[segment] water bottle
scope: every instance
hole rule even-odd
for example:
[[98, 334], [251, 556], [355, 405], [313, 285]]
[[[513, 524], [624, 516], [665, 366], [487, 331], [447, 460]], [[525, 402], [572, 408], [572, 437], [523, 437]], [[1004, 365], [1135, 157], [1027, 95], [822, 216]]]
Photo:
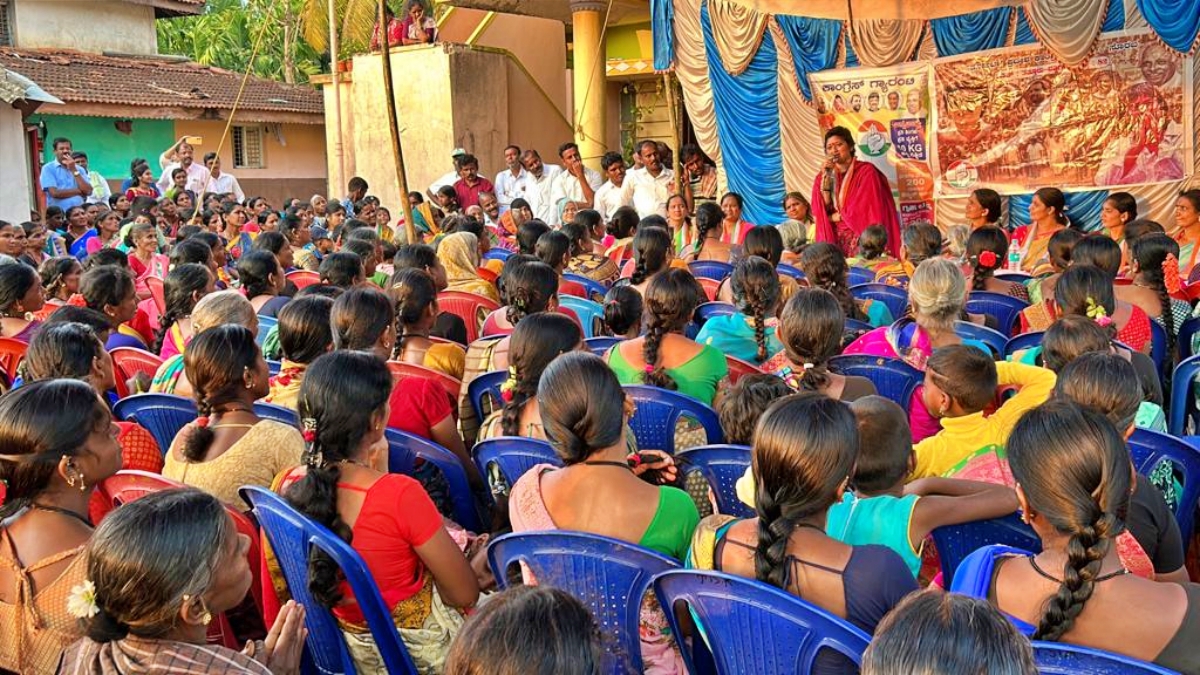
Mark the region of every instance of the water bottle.
[[1010, 271], [1020, 271], [1021, 253], [1019, 243], [1013, 238], [1008, 249], [1007, 264], [1006, 269]]

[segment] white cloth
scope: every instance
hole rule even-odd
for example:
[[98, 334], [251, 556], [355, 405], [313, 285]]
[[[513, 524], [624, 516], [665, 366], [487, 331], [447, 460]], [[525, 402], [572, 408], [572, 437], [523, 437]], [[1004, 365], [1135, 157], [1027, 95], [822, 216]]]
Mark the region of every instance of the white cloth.
[[509, 209], [513, 200], [519, 198], [526, 198], [526, 189], [530, 176], [525, 169], [521, 168], [518, 175], [514, 176], [510, 170], [506, 168], [495, 176], [494, 185], [501, 215]]
[[526, 199], [529, 203], [534, 217], [553, 227], [558, 226], [560, 220], [558, 210], [553, 200], [553, 190], [556, 180], [563, 171], [558, 165], [544, 164], [541, 179], [536, 178], [531, 173], [528, 177], [526, 193]]
[[594, 208], [600, 215], [603, 221], [607, 223], [613, 216], [616, 210], [623, 206], [632, 206], [632, 195], [624, 190], [625, 183], [620, 187], [615, 186], [610, 180], [606, 182], [596, 191]]
[[109, 197], [111, 196], [112, 192], [105, 178], [96, 171], [90, 171], [88, 175], [89, 181], [94, 191], [85, 199], [85, 203], [90, 204], [102, 204], [107, 206]]
[[672, 193], [670, 187], [674, 179], [674, 174], [672, 170], [664, 167], [657, 177], [651, 175], [647, 169], [643, 167], [628, 172], [624, 184], [626, 193], [631, 195], [633, 205], [642, 219], [654, 213], [666, 217], [666, 205]]
[[[552, 201], [556, 206], [564, 198], [571, 201], [587, 203], [590, 208], [592, 201], [585, 198], [584, 191], [577, 178], [563, 169], [553, 185]], [[584, 173], [585, 179], [594, 192], [604, 183], [604, 179], [600, 173], [584, 166]]]
[[[201, 198], [207, 185], [210, 173], [208, 169], [199, 163], [193, 162], [186, 170], [188, 175], [185, 188], [195, 194], [197, 198]], [[171, 175], [174, 170], [181, 167], [180, 163], [176, 162], [166, 165], [158, 182], [159, 191], [163, 194], [173, 185]], [[211, 193], [215, 190], [206, 190]]]
[[245, 195], [236, 177], [231, 174], [222, 172], [219, 176], [212, 178], [208, 185], [208, 191], [219, 194], [230, 193], [234, 194], [238, 202], [245, 202]]
[[460, 178], [456, 170], [455, 171], [451, 171], [443, 175], [436, 180], [429, 186], [428, 191], [430, 195], [436, 195], [441, 188], [445, 186], [453, 186]]

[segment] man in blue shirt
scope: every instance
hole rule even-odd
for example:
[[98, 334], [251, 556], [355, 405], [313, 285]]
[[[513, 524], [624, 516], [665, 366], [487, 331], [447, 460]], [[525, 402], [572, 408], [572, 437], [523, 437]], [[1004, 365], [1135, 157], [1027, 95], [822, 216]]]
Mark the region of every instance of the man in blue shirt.
[[86, 171], [73, 158], [71, 141], [62, 137], [54, 139], [52, 147], [57, 160], [43, 166], [40, 175], [40, 184], [46, 195], [47, 206], [57, 206], [65, 210], [73, 206], [82, 205], [86, 197], [92, 194], [93, 189]]

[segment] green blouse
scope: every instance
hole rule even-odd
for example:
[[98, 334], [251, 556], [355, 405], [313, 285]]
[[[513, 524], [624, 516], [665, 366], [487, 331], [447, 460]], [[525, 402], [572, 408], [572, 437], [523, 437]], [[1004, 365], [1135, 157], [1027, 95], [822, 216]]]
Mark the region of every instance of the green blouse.
[[685, 559], [693, 533], [700, 519], [696, 506], [686, 492], [670, 486], [660, 486], [659, 504], [654, 517], [638, 543], [639, 545], [679, 560]]
[[[723, 354], [718, 350], [708, 346], [702, 346], [701, 350], [688, 361], [673, 368], [666, 368], [667, 373], [677, 382], [678, 392], [699, 400], [707, 405], [712, 405], [718, 383], [728, 375], [728, 365]], [[627, 361], [618, 347], [609, 351], [609, 365], [622, 385], [643, 384], [644, 370], [634, 366]]]

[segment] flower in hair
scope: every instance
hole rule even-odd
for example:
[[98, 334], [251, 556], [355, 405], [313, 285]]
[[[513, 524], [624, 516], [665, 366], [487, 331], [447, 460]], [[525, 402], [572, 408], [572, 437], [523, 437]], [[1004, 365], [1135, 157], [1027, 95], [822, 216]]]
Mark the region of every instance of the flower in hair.
[[649, 374], [653, 373], [655, 369], [655, 365], [649, 363], [645, 365], [645, 371], [648, 375]]
[[302, 436], [305, 441], [310, 444], [316, 441], [317, 435], [317, 424], [315, 418], [307, 417], [302, 420]]
[[7, 480], [0, 479], [0, 507], [5, 503], [7, 495], [7, 489], [8, 487]]
[[1086, 316], [1102, 327], [1109, 327], [1112, 323], [1112, 319], [1108, 316], [1105, 308], [1097, 303], [1091, 296], [1086, 298]]
[[196, 418], [195, 423], [198, 428], [204, 428], [208, 426], [210, 420], [208, 416], [200, 416]]
[[984, 267], [989, 269], [995, 267], [998, 261], [997, 255], [993, 251], [985, 250], [979, 254], [978, 259], [979, 263]]
[[1164, 281], [1164, 285], [1169, 294], [1175, 294], [1180, 292], [1183, 286], [1180, 274], [1178, 258], [1173, 253], [1169, 253], [1164, 260], [1162, 264], [1162, 269]]
[[96, 589], [93, 581], [85, 579], [82, 584], [73, 587], [67, 599], [67, 613], [78, 619], [89, 619], [100, 612], [96, 600]]
[[507, 403], [511, 401], [513, 397], [513, 392], [517, 384], [517, 372], [515, 366], [510, 365], [508, 369], [508, 378], [500, 385], [500, 397], [503, 402]]

